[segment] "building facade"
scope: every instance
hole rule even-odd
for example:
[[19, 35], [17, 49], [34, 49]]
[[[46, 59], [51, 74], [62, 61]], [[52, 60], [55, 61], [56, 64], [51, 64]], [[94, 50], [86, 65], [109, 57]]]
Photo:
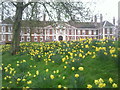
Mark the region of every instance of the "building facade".
[[[72, 21], [73, 22], [69, 22], [55, 23], [53, 25], [49, 25], [42, 27], [38, 27], [40, 26], [35, 27], [31, 30], [30, 31], [30, 27], [26, 26], [21, 28], [20, 38], [20, 42], [30, 42], [30, 41], [34, 42], [38, 42], [53, 41], [57, 41], [64, 40], [66, 41], [77, 40], [81, 38], [93, 38], [102, 39], [106, 37], [108, 37], [110, 39], [113, 37], [111, 36], [115, 36], [116, 29], [114, 24], [110, 23], [111, 22], [105, 21], [100, 23], [96, 22], [81, 22], [77, 23]], [[1, 23], [0, 26], [0, 42], [3, 42], [12, 41], [12, 37], [13, 33], [12, 34], [13, 29], [12, 24], [5, 24]]]

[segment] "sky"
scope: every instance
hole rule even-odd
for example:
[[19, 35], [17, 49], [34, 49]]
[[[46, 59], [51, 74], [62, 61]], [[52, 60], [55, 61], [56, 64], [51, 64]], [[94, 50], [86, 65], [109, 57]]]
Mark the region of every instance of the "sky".
[[[87, 2], [91, 2], [91, 4], [92, 2], [91, 8], [94, 7], [92, 10], [94, 11], [93, 14], [93, 15], [98, 14], [102, 14], [103, 16], [103, 20], [107, 20], [111, 22], [113, 22], [113, 18], [114, 16], [116, 20], [116, 24], [118, 20], [118, 3], [120, 0], [83, 0], [81, 1]], [[95, 4], [92, 4], [94, 3], [95, 1]]]
[[[102, 14], [103, 16], [103, 20], [107, 20], [111, 22], [113, 22], [113, 18], [114, 16], [116, 20], [116, 24], [118, 20], [118, 3], [120, 0], [69, 0], [73, 2], [76, 1], [82, 1], [86, 3], [88, 2], [88, 5], [93, 12], [92, 14], [94, 15], [92, 16], [97, 15], [98, 17], [98, 22], [99, 20], [99, 15]], [[58, 1], [66, 1], [64, 0], [55, 0]], [[28, 1], [30, 0], [26, 0], [24, 1]], [[14, 1], [16, 0], [11, 0]], [[47, 0], [49, 1], [51, 0]]]

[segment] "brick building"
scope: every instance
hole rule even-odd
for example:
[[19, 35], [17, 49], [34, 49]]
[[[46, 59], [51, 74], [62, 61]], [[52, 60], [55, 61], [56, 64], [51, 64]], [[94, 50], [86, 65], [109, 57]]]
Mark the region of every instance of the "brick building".
[[[94, 19], [94, 22], [76, 22], [72, 21], [66, 22], [55, 22], [45, 21], [41, 21], [37, 22], [37, 24], [31, 29], [30, 25], [26, 24], [29, 22], [24, 22], [21, 29], [20, 37], [20, 41], [23, 42], [30, 42], [30, 39], [33, 42], [39, 42], [50, 41], [57, 40], [55, 41], [64, 40], [68, 41], [73, 40], [78, 40], [80, 38], [94, 38], [101, 39], [107, 37], [110, 39], [113, 37], [111, 36], [115, 36], [116, 29], [114, 23], [113, 24], [107, 21], [102, 21], [102, 17], [101, 15], [100, 22], [97, 22], [97, 18]], [[0, 41], [2, 42], [7, 41], [11, 41], [12, 39], [12, 33], [13, 29], [12, 28], [12, 24], [8, 24], [2, 23], [0, 25]]]

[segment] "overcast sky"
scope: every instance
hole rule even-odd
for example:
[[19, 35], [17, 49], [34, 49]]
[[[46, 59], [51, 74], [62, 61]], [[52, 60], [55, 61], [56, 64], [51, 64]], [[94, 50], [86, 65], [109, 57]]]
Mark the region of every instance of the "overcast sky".
[[[113, 17], [115, 17], [116, 21], [117, 24], [118, 16], [118, 3], [120, 0], [80, 0], [84, 2], [89, 2], [88, 7], [89, 5], [93, 12], [93, 15], [97, 14], [98, 16], [98, 22], [99, 20], [99, 15], [102, 14], [103, 16], [103, 20], [107, 20], [111, 22], [113, 22], [112, 19], [113, 21]], [[72, 1], [81, 1], [79, 0], [69, 0]], [[64, 0], [59, 0], [62, 1], [66, 1]], [[30, 0], [26, 0], [24, 1], [28, 1]], [[55, 1], [60, 1], [58, 0], [57, 0]], [[14, 1], [16, 0], [12, 0]], [[96, 4], [93, 4], [94, 3]]]
[[[117, 23], [118, 17], [118, 3], [120, 0], [81, 0], [86, 2], [90, 2], [95, 3], [93, 2], [97, 3], [93, 6], [95, 6], [94, 13], [92, 14], [98, 14], [102, 13], [103, 14], [103, 18], [104, 20], [108, 20], [108, 21], [112, 22], [114, 16], [116, 20]], [[92, 6], [91, 5], [91, 7], [92, 7]]]

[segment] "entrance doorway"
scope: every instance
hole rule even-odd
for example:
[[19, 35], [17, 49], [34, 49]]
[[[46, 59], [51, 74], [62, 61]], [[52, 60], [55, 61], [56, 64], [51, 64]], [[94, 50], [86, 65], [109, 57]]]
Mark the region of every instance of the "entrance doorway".
[[63, 36], [59, 36], [58, 40], [59, 38], [59, 41], [61, 41], [63, 40]]

